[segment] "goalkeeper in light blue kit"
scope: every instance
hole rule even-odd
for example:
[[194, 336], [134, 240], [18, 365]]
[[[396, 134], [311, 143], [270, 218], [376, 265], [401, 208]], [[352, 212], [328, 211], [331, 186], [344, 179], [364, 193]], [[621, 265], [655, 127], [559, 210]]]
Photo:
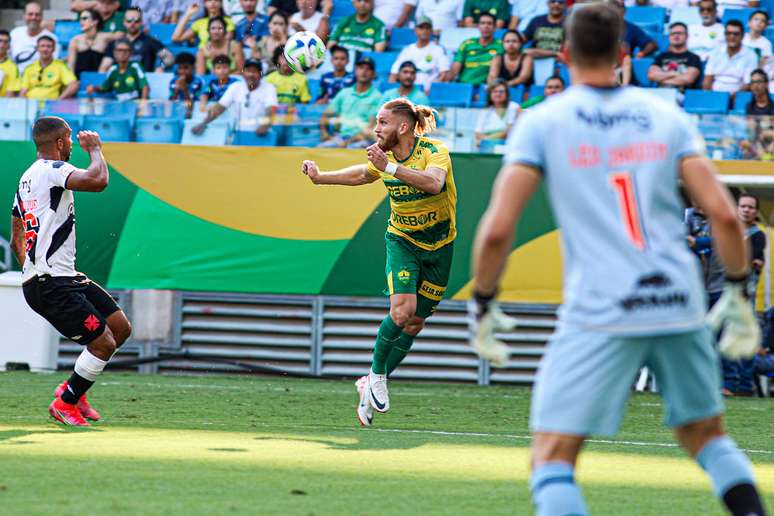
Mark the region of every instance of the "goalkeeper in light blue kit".
[[[611, 435], [618, 430], [633, 382], [640, 367], [647, 364], [657, 377], [665, 405], [665, 423], [674, 429], [676, 438], [710, 476], [716, 494], [734, 515], [764, 515], [764, 510], [748, 459], [723, 431], [718, 360], [710, 327], [724, 326], [719, 352], [731, 357], [751, 356], [759, 345], [760, 333], [749, 302], [744, 297], [749, 260], [730, 194], [715, 178], [716, 169], [704, 155], [703, 140], [680, 109], [637, 89], [616, 87], [615, 69], [624, 24], [617, 10], [602, 2], [576, 10], [565, 25], [573, 87], [520, 117], [508, 140], [503, 167], [493, 189], [491, 203], [479, 226], [474, 252], [475, 293], [470, 305], [474, 349], [497, 365], [507, 361], [507, 348], [492, 336], [507, 320], [493, 302], [522, 210], [542, 180], [545, 184], [561, 233], [564, 262], [564, 300], [558, 328], [541, 363], [534, 388], [530, 419], [533, 438], [531, 490], [538, 515], [583, 515], [589, 513], [574, 478], [575, 462], [586, 437], [592, 434]], [[728, 274], [724, 293], [705, 321], [706, 303], [698, 263], [686, 245], [679, 181], [711, 220], [718, 252]]]

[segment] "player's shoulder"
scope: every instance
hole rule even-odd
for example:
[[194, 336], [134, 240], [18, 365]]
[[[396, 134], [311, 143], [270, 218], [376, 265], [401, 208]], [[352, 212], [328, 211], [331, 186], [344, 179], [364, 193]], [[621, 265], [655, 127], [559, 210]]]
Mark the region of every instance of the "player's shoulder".
[[642, 109], [646, 109], [651, 112], [655, 121], [667, 123], [684, 122], [688, 120], [688, 115], [673, 102], [665, 99], [651, 92], [646, 89], [634, 87], [625, 88], [625, 104], [638, 106]]
[[418, 138], [417, 145], [418, 149], [431, 154], [449, 154], [449, 150], [445, 143], [440, 140], [423, 135]]
[[106, 73], [108, 77], [109, 76], [114, 73], [118, 72], [119, 68], [117, 64], [112, 64], [108, 69]]

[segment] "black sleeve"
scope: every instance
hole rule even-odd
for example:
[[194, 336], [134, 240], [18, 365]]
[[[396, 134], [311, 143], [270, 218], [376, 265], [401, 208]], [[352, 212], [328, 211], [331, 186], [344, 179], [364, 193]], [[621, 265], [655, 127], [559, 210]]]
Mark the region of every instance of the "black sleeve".
[[653, 64], [654, 65], [661, 69], [663, 65], [663, 62], [666, 56], [666, 52], [662, 52], [655, 56]]
[[764, 252], [766, 244], [766, 239], [764, 231], [758, 231], [750, 237], [752, 252], [752, 258], [759, 260], [764, 260]]
[[702, 63], [700, 58], [697, 54], [690, 52], [689, 51], [689, 55], [688, 66], [698, 68], [701, 72], [702, 68]]
[[524, 36], [527, 42], [532, 41], [534, 37], [535, 32], [538, 27], [538, 17], [533, 17], [528, 24], [524, 32]]

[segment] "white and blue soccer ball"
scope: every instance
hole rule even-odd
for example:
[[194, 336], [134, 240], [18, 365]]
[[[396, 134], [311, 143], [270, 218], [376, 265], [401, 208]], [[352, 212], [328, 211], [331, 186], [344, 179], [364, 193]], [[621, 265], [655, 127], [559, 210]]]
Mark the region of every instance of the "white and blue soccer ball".
[[296, 33], [289, 38], [284, 48], [284, 55], [290, 68], [296, 72], [303, 73], [316, 68], [325, 60], [326, 48], [324, 42], [314, 32], [308, 31], [303, 31]]

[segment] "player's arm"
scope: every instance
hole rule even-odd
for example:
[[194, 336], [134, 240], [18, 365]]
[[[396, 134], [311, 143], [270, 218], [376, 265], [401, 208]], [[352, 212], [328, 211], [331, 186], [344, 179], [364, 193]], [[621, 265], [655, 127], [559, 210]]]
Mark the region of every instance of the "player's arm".
[[320, 170], [316, 163], [310, 160], [305, 160], [302, 164], [302, 173], [308, 176], [313, 183], [319, 185], [336, 185], [357, 186], [371, 183], [379, 179], [377, 175], [370, 173], [367, 165], [363, 164], [351, 166], [340, 170], [324, 172]]
[[490, 203], [478, 227], [473, 252], [474, 291], [485, 296], [494, 296], [512, 246], [518, 221], [527, 203], [539, 185], [541, 176], [535, 168], [520, 164], [512, 164], [504, 167], [499, 174], [493, 186]]
[[19, 264], [23, 266], [24, 265], [26, 250], [25, 228], [22, 219], [13, 214], [11, 221], [11, 239], [10, 246]]
[[693, 155], [683, 159], [680, 166], [680, 172], [684, 187], [697, 206], [701, 208], [710, 221], [715, 247], [726, 270], [729, 277], [741, 277], [748, 273], [749, 260], [747, 247], [744, 242], [743, 229], [737, 217], [733, 201], [726, 187], [719, 182], [716, 177], [717, 170], [710, 160], [703, 156]]
[[[369, 161], [380, 171], [390, 174], [407, 184], [427, 193], [433, 194], [437, 194], [441, 192], [444, 186], [447, 173], [445, 169], [438, 167], [430, 166], [424, 170], [414, 170], [404, 166], [389, 162], [385, 153], [376, 143], [367, 148], [367, 153]], [[394, 170], [390, 169], [395, 166]]]
[[101, 192], [108, 186], [109, 180], [108, 166], [101, 150], [101, 142], [97, 133], [92, 131], [82, 131], [78, 133], [78, 139], [81, 146], [89, 155], [91, 160], [89, 167], [86, 169], [75, 169], [67, 178], [65, 182], [65, 187], [70, 190], [92, 192]]

